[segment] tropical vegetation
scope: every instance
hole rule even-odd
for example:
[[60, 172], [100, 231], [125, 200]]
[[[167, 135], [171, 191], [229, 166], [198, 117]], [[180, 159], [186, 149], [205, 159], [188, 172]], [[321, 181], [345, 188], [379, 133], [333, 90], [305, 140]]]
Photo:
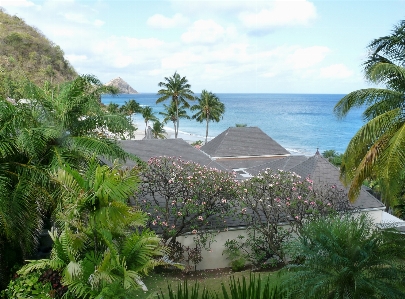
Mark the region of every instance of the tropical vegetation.
[[174, 120], [172, 119], [175, 126], [175, 138], [179, 137], [178, 136], [179, 124], [179, 112], [181, 105], [188, 109], [191, 105], [187, 101], [194, 101], [195, 99], [191, 90], [191, 86], [188, 82], [187, 77], [182, 77], [176, 72], [170, 77], [165, 77], [163, 82], [161, 82], [157, 85], [162, 88], [158, 92], [159, 97], [155, 103], [160, 103], [169, 99], [174, 106]]
[[226, 249], [224, 253], [230, 258], [232, 267], [243, 267], [243, 261], [248, 261], [257, 268], [268, 268], [288, 264], [288, 258], [283, 245], [299, 233], [303, 223], [315, 218], [335, 212], [344, 212], [350, 210], [347, 199], [347, 194], [332, 185], [319, 186], [314, 184], [309, 177], [304, 179], [294, 173], [283, 171], [274, 171], [267, 169], [248, 180], [244, 180], [241, 184], [242, 192], [238, 214], [247, 227], [245, 235], [241, 235], [234, 239], [228, 240], [225, 245]]
[[166, 131], [164, 128], [164, 124], [162, 123], [158, 120], [155, 120], [152, 127], [152, 134], [154, 138], [159, 139], [166, 139]]
[[335, 105], [334, 112], [339, 117], [344, 117], [353, 107], [366, 107], [363, 116], [366, 123], [351, 140], [342, 158], [341, 171], [342, 180], [350, 186], [349, 197], [351, 201], [355, 200], [359, 193], [362, 183], [367, 179], [378, 180], [385, 204], [396, 205], [395, 199], [403, 187], [402, 175], [405, 168], [405, 125], [404, 108], [405, 82], [404, 78], [405, 74], [403, 49], [405, 45], [405, 21], [400, 21], [389, 35], [375, 39], [368, 46], [370, 53], [364, 65], [365, 76], [368, 81], [375, 84], [385, 86], [381, 88], [370, 88], [354, 91], [345, 96]]
[[155, 259], [167, 253], [165, 249], [160, 243], [160, 239], [151, 231], [142, 229], [146, 222], [147, 217], [145, 213], [128, 205], [128, 198], [133, 194], [137, 187], [139, 177], [136, 169], [124, 170], [117, 164], [112, 167], [100, 166], [98, 161], [94, 157], [83, 174], [67, 166], [61, 168], [54, 173], [55, 179], [61, 183], [63, 200], [57, 211], [57, 221], [50, 233], [54, 243], [50, 259], [31, 261], [17, 272], [21, 275], [27, 275], [32, 272], [50, 269], [58, 271], [61, 275], [61, 281], [66, 288], [64, 298], [126, 298], [138, 288], [146, 288], [141, 279], [142, 276], [159, 264], [167, 264], [161, 259]]
[[119, 135], [134, 129], [122, 115], [111, 115], [103, 110], [99, 101], [100, 93], [109, 91], [93, 76], [80, 76], [74, 80], [61, 85], [57, 88], [49, 84], [41, 88], [27, 81], [19, 83], [25, 92], [23, 99], [14, 97], [16, 94], [8, 94], [13, 100], [0, 99], [0, 215], [0, 271], [2, 283], [7, 283], [10, 272], [14, 266], [20, 264], [35, 252], [39, 234], [43, 226], [44, 220], [48, 219], [56, 208], [64, 199], [60, 196], [61, 184], [50, 174], [67, 165], [74, 169], [85, 169], [93, 154], [104, 158], [106, 162], [116, 159], [123, 161], [132, 157], [121, 149], [115, 141], [107, 138], [103, 132], [104, 128]]
[[363, 213], [359, 217], [352, 214], [335, 215], [314, 219], [304, 224], [297, 239], [290, 243], [288, 249], [294, 261], [284, 269], [287, 277], [283, 282], [283, 287], [289, 291], [289, 298], [405, 298], [405, 289], [403, 283], [405, 276], [404, 254], [405, 239], [403, 235], [394, 229], [381, 229], [374, 226], [373, 221], [368, 215]]
[[153, 108], [149, 106], [147, 106], [142, 108], [141, 113], [145, 123], [145, 136], [147, 132], [147, 128], [150, 120], [155, 122], [159, 120], [158, 119], [153, 111]]
[[38, 85], [42, 85], [46, 82], [57, 84], [72, 80], [78, 75], [69, 62], [65, 59], [63, 50], [45, 37], [39, 30], [26, 24], [20, 17], [7, 14], [4, 9], [0, 7], [0, 21], [1, 25], [0, 38], [1, 47], [0, 52], [0, 95], [6, 98], [10, 91], [19, 91], [22, 86], [16, 83], [25, 80], [30, 81]]
[[175, 132], [176, 131], [177, 125], [177, 120], [180, 119], [190, 119], [190, 116], [188, 115], [184, 105], [176, 106], [175, 102], [172, 101], [169, 105], [163, 104], [164, 109], [165, 110], [158, 113], [164, 117], [162, 121], [163, 124], [167, 124], [170, 120], [173, 124]]
[[211, 92], [206, 91], [208, 90], [203, 90], [200, 96], [196, 98], [199, 103], [190, 107], [191, 111], [196, 111], [196, 113], [191, 117], [199, 122], [206, 122], [206, 126], [205, 143], [207, 143], [208, 133], [208, 126], [210, 121], [219, 122], [225, 112], [225, 106], [216, 95]]

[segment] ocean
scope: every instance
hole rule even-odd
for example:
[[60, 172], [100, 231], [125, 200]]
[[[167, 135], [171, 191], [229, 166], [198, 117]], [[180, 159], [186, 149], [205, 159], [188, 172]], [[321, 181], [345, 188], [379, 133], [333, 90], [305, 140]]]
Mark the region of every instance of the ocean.
[[[364, 109], [357, 108], [352, 111], [343, 119], [339, 120], [333, 113], [333, 106], [345, 95], [341, 94], [263, 94], [251, 93], [247, 94], [227, 93], [215, 93], [225, 105], [225, 114], [219, 123], [209, 122], [209, 140], [220, 134], [229, 127], [233, 127], [237, 124], [245, 124], [252, 127], [258, 127], [293, 154], [312, 156], [318, 148], [321, 153], [326, 150], [334, 150], [339, 153], [343, 153], [351, 139], [364, 123], [361, 115]], [[132, 98], [142, 105], [152, 107], [158, 118], [163, 119], [159, 112], [163, 111], [163, 103], [156, 104], [157, 94], [149, 93], [131, 95], [123, 94], [114, 96], [108, 95], [102, 95], [102, 103], [107, 104], [111, 102], [122, 105]], [[193, 141], [205, 139], [205, 122], [201, 123], [194, 120], [180, 119], [179, 138]], [[145, 125], [141, 115], [136, 113], [134, 120], [139, 130], [144, 130]], [[166, 131], [174, 136], [173, 124], [169, 122], [165, 126]]]

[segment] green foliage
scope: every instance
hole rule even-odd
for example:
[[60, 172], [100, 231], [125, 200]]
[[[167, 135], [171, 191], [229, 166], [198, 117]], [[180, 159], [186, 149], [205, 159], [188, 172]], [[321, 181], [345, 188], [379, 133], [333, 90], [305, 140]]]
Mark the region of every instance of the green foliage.
[[153, 113], [153, 108], [149, 106], [147, 106], [142, 108], [141, 113], [145, 123], [145, 136], [147, 132], [147, 129], [149, 121], [158, 121], [158, 118], [156, 117], [154, 111]]
[[345, 184], [350, 186], [349, 197], [351, 201], [355, 200], [359, 194], [363, 181], [371, 179], [379, 181], [384, 202], [388, 205], [396, 205], [395, 201], [403, 187], [403, 182], [398, 179], [404, 168], [405, 162], [404, 150], [405, 146], [405, 120], [403, 112], [405, 88], [405, 74], [403, 50], [405, 43], [405, 21], [401, 21], [388, 36], [381, 37], [374, 40], [368, 46], [370, 55], [364, 65], [366, 79], [372, 83], [384, 86], [386, 88], [371, 88], [354, 91], [345, 96], [335, 105], [334, 112], [340, 118], [344, 117], [354, 107], [364, 107], [363, 119], [367, 122], [352, 138], [342, 158], [341, 175]]
[[343, 154], [339, 153], [334, 150], [327, 150], [322, 153], [323, 158], [324, 157], [327, 158], [329, 162], [338, 167], [340, 166], [342, 162]]
[[[246, 259], [237, 240], [227, 240], [225, 243], [225, 248], [227, 248], [223, 251], [222, 255], [227, 255], [227, 259], [229, 259], [232, 270], [232, 271], [236, 272], [240, 271], [244, 268], [246, 263]], [[245, 237], [241, 236], [238, 236], [238, 239], [242, 239]]]
[[175, 139], [178, 135], [179, 123], [181, 107], [187, 108], [191, 105], [187, 102], [195, 100], [193, 93], [190, 88], [191, 86], [188, 82], [187, 77], [181, 77], [176, 71], [173, 76], [164, 78], [165, 82], [161, 82], [157, 85], [163, 88], [158, 91], [159, 97], [155, 103], [160, 103], [169, 99], [171, 100], [171, 105], [173, 105], [172, 118], [175, 117], [173, 121], [175, 125]]
[[55, 298], [51, 283], [50, 281], [45, 282], [41, 280], [41, 271], [36, 271], [24, 276], [19, 276], [12, 280], [10, 282], [6, 290], [2, 291], [1, 295], [7, 298], [35, 298], [42, 299]]
[[[239, 249], [243, 256], [259, 269], [286, 263], [286, 255], [283, 247], [284, 243], [290, 240], [293, 234], [297, 234], [306, 220], [338, 211], [344, 211], [349, 209], [346, 194], [343, 190], [338, 190], [335, 185], [315, 186], [310, 178], [302, 178], [296, 174], [284, 171], [274, 171], [266, 169], [253, 178], [243, 181], [241, 185], [243, 191], [241, 203], [238, 214], [247, 225], [247, 235], [229, 244]], [[282, 223], [287, 225], [279, 225]]]
[[35, 270], [49, 268], [61, 271], [63, 283], [68, 287], [68, 295], [77, 298], [126, 298], [134, 289], [145, 286], [140, 278], [155, 266], [167, 263], [158, 258], [166, 253], [166, 249], [160, 245], [160, 240], [153, 232], [142, 228], [145, 224], [146, 216], [143, 212], [134, 209], [127, 204], [127, 199], [136, 191], [138, 180], [138, 174], [136, 170], [122, 170], [119, 164], [111, 168], [98, 165], [97, 160], [92, 160], [86, 172], [82, 173], [67, 166], [55, 173], [55, 177], [63, 186], [63, 195], [64, 200], [58, 210], [57, 222], [59, 229], [51, 230], [51, 236], [54, 242], [51, 258], [37, 261], [32, 261], [17, 272], [21, 275], [26, 275]]
[[209, 247], [209, 243], [215, 235], [226, 228], [225, 217], [232, 212], [232, 206], [237, 203], [238, 195], [238, 188], [234, 175], [227, 172], [222, 172], [215, 169], [209, 169], [198, 164], [184, 161], [180, 159], [164, 157], [158, 157], [149, 159], [147, 168], [142, 171], [141, 176], [143, 180], [139, 187], [138, 200], [139, 206], [150, 214], [149, 222], [150, 228], [160, 230], [165, 242], [175, 242], [177, 237], [191, 233], [195, 240], [203, 247]]
[[243, 123], [237, 123], [236, 122], [235, 127], [247, 127], [247, 124]]
[[210, 121], [219, 122], [225, 112], [225, 106], [219, 99], [216, 95], [211, 92], [206, 91], [208, 90], [203, 90], [201, 94], [200, 98], [196, 98], [198, 102], [198, 104], [192, 106], [190, 111], [198, 111], [191, 117], [199, 122], [206, 121], [206, 134], [205, 143], [207, 143], [208, 133], [208, 125]]
[[[166, 299], [164, 298], [173, 299], [209, 299], [214, 298], [208, 291], [205, 287], [200, 296], [200, 287], [198, 281], [195, 282], [190, 291], [189, 290], [188, 284], [187, 280], [185, 280], [183, 285], [179, 283], [177, 286], [177, 292], [174, 290], [170, 284], [169, 283], [167, 287], [168, 289], [168, 297], [165, 297], [162, 291], [158, 295], [158, 299]], [[218, 296], [214, 297], [218, 299]]]
[[164, 117], [162, 123], [166, 124], [168, 121], [172, 121], [174, 126], [174, 130], [176, 131], [177, 125], [177, 119], [183, 118], [184, 119], [190, 119], [189, 115], [188, 115], [184, 105], [181, 105], [181, 104], [177, 107], [175, 102], [171, 101], [173, 102], [170, 102], [170, 105], [163, 104], [164, 108], [164, 111], [158, 113]]
[[159, 139], [166, 139], [166, 131], [164, 128], [164, 124], [157, 120], [155, 120], [152, 127], [152, 133], [154, 138]]
[[77, 76], [76, 72], [66, 59], [64, 58], [64, 54], [60, 47], [48, 40], [39, 30], [28, 25], [20, 18], [16, 16], [10, 16], [2, 9], [0, 12], [0, 22], [2, 26], [0, 33], [0, 41], [2, 45], [0, 52], [0, 95], [13, 97], [12, 90], [16, 87], [13, 82], [27, 79], [35, 83], [36, 85], [41, 86], [47, 81], [58, 84], [72, 79]]
[[193, 146], [202, 146], [204, 142], [202, 140], [198, 140], [193, 142], [190, 144]]
[[200, 289], [198, 281], [196, 281], [189, 292], [189, 287], [187, 281], [177, 285], [177, 292], [168, 284], [168, 296], [164, 296], [162, 290], [158, 296], [159, 299], [204, 299], [213, 298], [217, 299], [221, 298], [228, 299], [280, 299], [285, 298], [285, 292], [280, 289], [277, 285], [272, 286], [268, 278], [263, 284], [259, 276], [257, 279], [254, 275], [250, 274], [249, 280], [248, 282], [244, 276], [241, 280], [231, 277], [229, 285], [229, 292], [223, 283], [222, 285], [222, 292], [210, 291], [204, 288], [200, 296]]
[[10, 101], [0, 98], [0, 169], [0, 228], [0, 288], [4, 287], [3, 283], [7, 284], [9, 274], [14, 264], [22, 264], [24, 259], [30, 258], [36, 248], [39, 233], [42, 228], [45, 215], [50, 215], [62, 200], [59, 182], [52, 177], [52, 172], [68, 165], [73, 169], [85, 169], [92, 157], [96, 155], [110, 161], [117, 159], [124, 160], [132, 157], [120, 148], [116, 141], [109, 139], [102, 132], [103, 128], [118, 134], [133, 130], [124, 116], [106, 114], [101, 107], [99, 99], [101, 93], [110, 90], [93, 76], [81, 76], [70, 82], [61, 85], [57, 88], [47, 83], [42, 89], [29, 82], [23, 82], [21, 98]]
[[301, 262], [288, 265], [285, 270], [287, 277], [283, 282], [283, 286], [289, 290], [289, 297], [294, 298], [403, 298], [405, 294], [403, 283], [405, 277], [404, 256], [405, 237], [394, 229], [382, 230], [375, 227], [371, 218], [365, 214], [358, 216], [351, 214], [346, 214], [320, 218], [311, 220], [304, 225], [297, 240], [291, 242], [287, 247], [293, 259]]

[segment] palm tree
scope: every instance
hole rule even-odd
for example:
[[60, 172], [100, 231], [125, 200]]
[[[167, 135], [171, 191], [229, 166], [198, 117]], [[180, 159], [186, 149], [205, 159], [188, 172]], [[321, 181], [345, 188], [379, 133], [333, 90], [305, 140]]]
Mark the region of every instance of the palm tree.
[[190, 106], [187, 100], [191, 101], [195, 100], [193, 93], [190, 89], [191, 86], [186, 78], [187, 77], [181, 77], [176, 71], [172, 77], [166, 77], [164, 78], [166, 82], [161, 82], [157, 85], [163, 88], [158, 91], [158, 95], [161, 95], [161, 97], [157, 99], [156, 103], [159, 103], [169, 99], [174, 103], [176, 109], [175, 110], [176, 125], [175, 128], [175, 139], [178, 135], [179, 123], [179, 108], [181, 104], [186, 108]]
[[405, 237], [394, 229], [379, 229], [374, 226], [373, 221], [368, 215], [364, 213], [355, 218], [352, 214], [338, 215], [312, 220], [304, 225], [297, 240], [288, 246], [292, 254], [301, 262], [289, 264], [284, 271], [286, 278], [283, 282], [283, 286], [288, 289], [292, 298], [405, 298], [405, 289], [402, 283], [405, 276], [405, 270], [403, 265]]
[[134, 169], [122, 170], [120, 165], [116, 164], [112, 167], [100, 166], [97, 160], [93, 158], [90, 162], [88, 168], [84, 173], [73, 169], [68, 166], [60, 169], [55, 173], [55, 179], [61, 183], [63, 187], [62, 195], [64, 199], [58, 211], [57, 224], [60, 226], [51, 230], [51, 236], [54, 242], [51, 258], [31, 262], [20, 270], [19, 274], [25, 275], [38, 269], [53, 269], [61, 272], [64, 284], [68, 286], [68, 295], [77, 298], [129, 298], [134, 289], [144, 286], [141, 280], [141, 275], [145, 274], [155, 266], [164, 264], [163, 260], [154, 259], [166, 253], [166, 249], [162, 246], [159, 238], [152, 232], [146, 229], [140, 229], [146, 224], [147, 216], [144, 212], [134, 209], [127, 204], [128, 198], [136, 191], [139, 180], [138, 172]]
[[198, 104], [192, 106], [191, 109], [192, 111], [196, 111], [198, 112], [191, 117], [196, 120], [200, 122], [206, 121], [206, 132], [205, 143], [207, 143], [208, 131], [208, 127], [209, 121], [219, 122], [225, 112], [225, 106], [219, 99], [216, 95], [211, 92], [206, 91], [208, 90], [203, 90], [201, 94], [200, 98], [197, 98]]
[[166, 132], [163, 126], [165, 125], [158, 120], [156, 120], [153, 124], [152, 131], [153, 137], [157, 139], [166, 139]]
[[[121, 106], [120, 111], [130, 118], [129, 119], [129, 120], [131, 124], [133, 123], [132, 118], [132, 116], [136, 113], [140, 113], [142, 112], [142, 108], [138, 102], [133, 99], [131, 99], [127, 102], [128, 101], [125, 101], [123, 106]], [[130, 134], [130, 138], [132, 138], [132, 134]]]
[[158, 120], [153, 111], [153, 108], [149, 106], [145, 106], [147, 107], [143, 107], [141, 112], [144, 119], [145, 125], [145, 136], [147, 132], [148, 122], [151, 121], [156, 121]]
[[164, 117], [162, 123], [166, 124], [169, 120], [173, 122], [175, 133], [177, 129], [177, 123], [178, 125], [177, 119], [183, 118], [186, 119], [190, 119], [190, 117], [185, 109], [184, 105], [180, 105], [180, 106], [176, 108], [175, 102], [171, 101], [170, 105], [163, 104], [164, 107], [164, 111], [158, 113]]
[[386, 203], [392, 202], [395, 195], [402, 186], [402, 182], [397, 179], [405, 167], [405, 116], [404, 112], [405, 98], [405, 74], [403, 50], [405, 46], [405, 21], [401, 21], [394, 29], [390, 35], [376, 39], [369, 44], [370, 54], [368, 60], [364, 63], [366, 79], [373, 83], [384, 84], [386, 88], [371, 88], [354, 91], [345, 96], [336, 105], [333, 112], [342, 119], [352, 108], [366, 106], [363, 116], [367, 122], [356, 134], [351, 140], [343, 156], [341, 167], [341, 173], [342, 179], [346, 185], [350, 185], [349, 197], [353, 202], [358, 195], [364, 180], [371, 178], [378, 179], [381, 185], [383, 197]]
[[[125, 116], [105, 114], [99, 101], [101, 93], [107, 91], [98, 80], [90, 76], [82, 76], [55, 89], [50, 86], [41, 88], [29, 83], [23, 89], [28, 93], [22, 95], [24, 99], [30, 99], [29, 103], [17, 100], [14, 104], [0, 98], [0, 263], [0, 275], [7, 275], [13, 264], [20, 263], [32, 254], [35, 249], [45, 214], [51, 214], [58, 204], [59, 183], [50, 176], [51, 172], [69, 164], [73, 169], [84, 169], [93, 155], [112, 161], [116, 159], [124, 160], [131, 157], [114, 141], [98, 135], [95, 130], [103, 125], [112, 131], [132, 130]], [[0, 281], [7, 282], [7, 278]]]

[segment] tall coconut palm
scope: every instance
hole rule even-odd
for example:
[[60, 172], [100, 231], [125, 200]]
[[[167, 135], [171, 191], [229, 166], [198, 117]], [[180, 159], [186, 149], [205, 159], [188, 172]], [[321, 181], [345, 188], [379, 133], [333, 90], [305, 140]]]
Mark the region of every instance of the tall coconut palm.
[[143, 106], [141, 113], [145, 123], [145, 136], [147, 132], [147, 129], [149, 121], [157, 121], [158, 119], [155, 115], [154, 111], [153, 113], [153, 108], [149, 106], [145, 106], [144, 108]]
[[158, 113], [164, 117], [162, 123], [166, 124], [169, 120], [173, 122], [175, 132], [176, 132], [177, 124], [177, 119], [181, 118], [186, 119], [190, 119], [190, 117], [185, 109], [184, 105], [180, 105], [180, 106], [176, 108], [175, 102], [171, 101], [170, 105], [163, 104], [164, 108], [164, 111]]
[[210, 121], [219, 122], [222, 118], [222, 117], [225, 112], [225, 106], [219, 99], [216, 95], [211, 92], [206, 91], [208, 90], [203, 90], [200, 97], [197, 98], [198, 104], [192, 106], [191, 109], [192, 111], [196, 111], [198, 112], [191, 117], [202, 123], [204, 120], [206, 123], [206, 132], [205, 143], [207, 143], [208, 133], [208, 126]]
[[355, 135], [350, 142], [343, 156], [341, 167], [342, 180], [350, 187], [349, 196], [352, 201], [357, 197], [363, 181], [368, 178], [374, 178], [379, 180], [383, 197], [386, 203], [392, 203], [395, 196], [402, 184], [398, 179], [405, 168], [405, 76], [404, 60], [405, 36], [405, 21], [401, 21], [388, 36], [378, 38], [369, 43], [370, 54], [368, 59], [364, 64], [366, 79], [373, 83], [385, 85], [385, 88], [371, 88], [354, 91], [345, 96], [336, 105], [333, 112], [342, 119], [354, 107], [366, 107], [363, 116], [367, 122]]
[[190, 106], [187, 100], [194, 101], [195, 99], [193, 93], [190, 89], [191, 85], [187, 83], [188, 81], [186, 77], [181, 77], [176, 71], [172, 77], [165, 77], [165, 82], [161, 82], [157, 85], [163, 88], [158, 91], [158, 95], [162, 95], [157, 99], [156, 103], [160, 103], [169, 99], [174, 103], [176, 109], [175, 116], [176, 120], [175, 133], [175, 139], [178, 135], [179, 123], [179, 108], [181, 104], [186, 108]]
[[287, 275], [285, 281], [283, 278], [283, 286], [289, 290], [291, 298], [342, 298], [404, 298], [405, 292], [403, 281], [405, 277], [404, 258], [405, 236], [392, 229], [386, 230], [378, 229], [374, 226], [373, 221], [369, 216], [364, 213], [356, 218], [352, 214], [315, 219], [305, 224], [297, 240], [290, 244], [289, 248], [292, 254], [297, 257], [300, 262], [291, 264], [284, 270]]

